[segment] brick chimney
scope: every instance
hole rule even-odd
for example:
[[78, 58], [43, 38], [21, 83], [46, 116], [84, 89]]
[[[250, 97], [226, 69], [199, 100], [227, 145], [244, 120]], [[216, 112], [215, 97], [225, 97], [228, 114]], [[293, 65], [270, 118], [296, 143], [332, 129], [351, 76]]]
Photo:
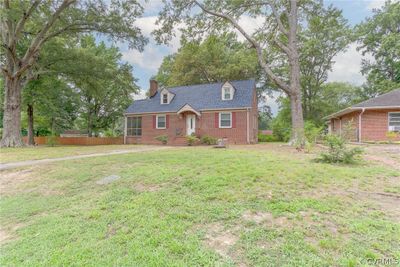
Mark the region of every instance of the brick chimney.
[[158, 83], [157, 81], [152, 79], [151, 81], [150, 79], [150, 86], [149, 93], [149, 97], [153, 97], [156, 93], [158, 89]]

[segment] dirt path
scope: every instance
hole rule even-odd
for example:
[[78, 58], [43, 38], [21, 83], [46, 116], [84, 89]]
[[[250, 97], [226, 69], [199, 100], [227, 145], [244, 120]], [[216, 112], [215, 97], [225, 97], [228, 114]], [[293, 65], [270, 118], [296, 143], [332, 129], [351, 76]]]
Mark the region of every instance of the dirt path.
[[0, 170], [4, 170], [9, 169], [26, 166], [37, 165], [45, 164], [60, 161], [71, 160], [76, 159], [96, 157], [103, 156], [108, 156], [113, 155], [133, 153], [151, 151], [157, 151], [172, 148], [167, 146], [148, 146], [150, 147], [145, 147], [132, 150], [133, 149], [127, 150], [120, 150], [100, 153], [96, 153], [83, 155], [68, 156], [64, 157], [47, 159], [33, 160], [15, 162], [0, 164]]

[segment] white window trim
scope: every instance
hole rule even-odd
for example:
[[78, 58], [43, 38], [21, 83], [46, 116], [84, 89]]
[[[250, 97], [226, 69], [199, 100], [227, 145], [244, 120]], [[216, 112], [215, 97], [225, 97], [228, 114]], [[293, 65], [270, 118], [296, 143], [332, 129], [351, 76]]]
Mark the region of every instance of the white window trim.
[[[232, 112], [220, 112], [219, 115], [219, 128], [232, 128]], [[230, 126], [221, 126], [221, 115], [223, 114], [229, 114], [230, 116]]]
[[[224, 101], [228, 101], [233, 99], [234, 94], [234, 90], [232, 86], [233, 85], [228, 84], [224, 84], [221, 89], [221, 99]], [[225, 88], [229, 88], [230, 92], [230, 97], [229, 99], [225, 98]]]
[[[163, 115], [156, 115], [156, 129], [166, 129], [166, 123], [167, 125], [166, 119], [166, 115], [165, 114]], [[164, 117], [165, 119], [165, 127], [159, 127], [158, 124], [159, 117]]]
[[387, 128], [388, 126], [388, 131], [394, 131], [390, 129], [390, 114], [400, 114], [400, 112], [388, 112], [388, 121]]

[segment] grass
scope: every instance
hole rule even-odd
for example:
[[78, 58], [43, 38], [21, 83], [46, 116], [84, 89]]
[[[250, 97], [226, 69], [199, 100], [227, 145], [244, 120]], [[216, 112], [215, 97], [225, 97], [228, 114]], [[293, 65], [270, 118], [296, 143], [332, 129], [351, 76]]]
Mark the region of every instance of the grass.
[[[2, 172], [0, 219], [3, 234], [8, 235], [1, 247], [0, 266], [226, 266], [244, 265], [255, 266], [347, 266], [367, 265], [367, 259], [400, 258], [400, 223], [396, 200], [373, 193], [388, 188], [400, 178], [398, 171], [368, 162], [350, 166], [321, 164], [311, 161], [312, 155], [298, 153], [290, 149], [270, 145], [250, 147], [234, 147], [225, 151], [199, 147], [83, 159]], [[108, 185], [96, 185], [96, 181], [110, 174], [120, 175], [120, 179]]]
[[49, 158], [55, 158], [69, 156], [88, 154], [107, 152], [118, 150], [128, 150], [133, 148], [140, 147], [137, 145], [100, 145], [96, 146], [61, 146], [53, 147], [45, 146], [27, 147], [22, 149], [8, 148], [0, 148], [0, 163], [14, 162], [28, 160], [35, 160]]

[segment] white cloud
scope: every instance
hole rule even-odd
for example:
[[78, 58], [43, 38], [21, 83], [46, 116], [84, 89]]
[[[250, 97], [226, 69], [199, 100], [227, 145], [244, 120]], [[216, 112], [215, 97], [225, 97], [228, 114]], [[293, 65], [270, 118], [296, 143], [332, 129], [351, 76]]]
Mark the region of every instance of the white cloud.
[[[388, 0], [366, 0], [369, 2], [366, 6], [367, 9], [369, 10], [378, 9], [384, 6], [386, 1]], [[392, 0], [392, 2], [399, 2], [400, 0]]]
[[133, 95], [134, 100], [138, 100], [145, 99], [146, 97], [146, 92], [148, 91], [141, 89], [138, 93], [138, 94]]
[[148, 45], [143, 52], [140, 52], [136, 50], [129, 50], [122, 52], [122, 60], [126, 61], [132, 64], [134, 64], [144, 69], [150, 70], [153, 71], [157, 71], [158, 67], [161, 65], [163, 58], [163, 53], [154, 45]]
[[347, 82], [357, 85], [361, 85], [365, 81], [365, 77], [360, 73], [361, 67], [361, 63], [363, 58], [371, 60], [373, 58], [369, 56], [362, 57], [361, 52], [357, 51], [357, 44], [352, 42], [346, 52], [339, 53], [333, 60], [335, 62], [332, 70], [328, 75], [328, 81], [330, 82], [334, 81]]
[[149, 44], [145, 48], [143, 52], [140, 52], [136, 50], [126, 50], [122, 52], [123, 57], [122, 58], [123, 60], [140, 67], [151, 71], [155, 73], [158, 69], [161, 64], [164, 57], [169, 54], [176, 52], [180, 46], [180, 34], [177, 34], [177, 36], [172, 38], [170, 45], [158, 45], [150, 33], [157, 28], [156, 24], [157, 16], [149, 16], [140, 18], [134, 24], [139, 27], [144, 35], [149, 38]]

